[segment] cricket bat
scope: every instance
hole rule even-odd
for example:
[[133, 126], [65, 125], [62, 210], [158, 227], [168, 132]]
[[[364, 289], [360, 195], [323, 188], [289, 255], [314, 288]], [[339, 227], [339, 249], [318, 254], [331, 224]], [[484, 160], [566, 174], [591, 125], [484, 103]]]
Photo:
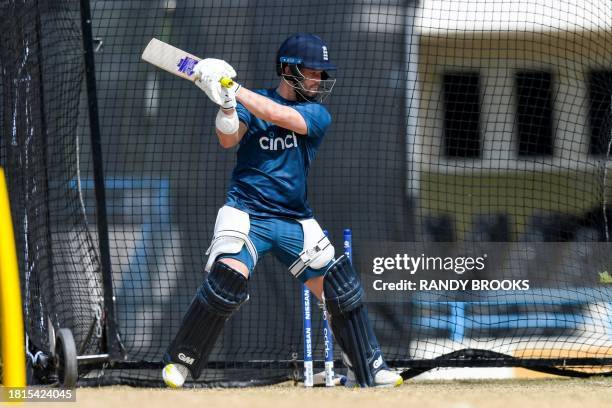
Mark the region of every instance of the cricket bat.
[[[153, 37], [144, 50], [141, 59], [165, 71], [193, 82], [199, 79], [193, 72], [193, 67], [202, 59], [155, 38]], [[232, 78], [222, 78], [220, 81], [222, 86], [229, 88], [234, 84]]]

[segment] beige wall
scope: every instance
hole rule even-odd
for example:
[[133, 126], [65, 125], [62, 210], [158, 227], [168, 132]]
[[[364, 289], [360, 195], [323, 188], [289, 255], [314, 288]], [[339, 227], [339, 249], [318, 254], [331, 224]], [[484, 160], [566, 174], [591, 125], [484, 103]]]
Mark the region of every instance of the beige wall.
[[[507, 33], [493, 32], [480, 34], [460, 32], [453, 37], [421, 36], [418, 73], [419, 99], [419, 112], [414, 140], [413, 173], [409, 177], [418, 177], [420, 186], [420, 208], [429, 213], [453, 213], [459, 237], [469, 228], [469, 223], [474, 213], [503, 212], [511, 215], [515, 234], [523, 228], [526, 218], [536, 210], [581, 214], [601, 202], [605, 165], [612, 167], [611, 163], [588, 154], [590, 134], [588, 119], [587, 79], [589, 70], [612, 69], [612, 32], [551, 32], [544, 33]], [[478, 159], [450, 159], [443, 157], [443, 120], [442, 77], [444, 72], [480, 72], [480, 83], [482, 156]], [[518, 157], [516, 111], [515, 72], [523, 70], [541, 70], [552, 72], [554, 152], [552, 157]]]

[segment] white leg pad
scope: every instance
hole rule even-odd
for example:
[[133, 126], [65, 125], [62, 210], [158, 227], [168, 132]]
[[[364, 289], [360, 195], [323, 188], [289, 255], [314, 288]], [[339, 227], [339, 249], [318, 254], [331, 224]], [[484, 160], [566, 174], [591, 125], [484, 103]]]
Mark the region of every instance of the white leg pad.
[[305, 269], [309, 267], [313, 269], [320, 269], [324, 267], [334, 258], [335, 250], [333, 246], [315, 219], [307, 219], [305, 220], [298, 220], [302, 226], [304, 237], [304, 248], [298, 257], [289, 268], [290, 272], [297, 278], [303, 273]]
[[234, 254], [239, 253], [245, 244], [254, 264], [257, 264], [257, 250], [248, 235], [250, 230], [250, 221], [249, 214], [238, 209], [228, 206], [223, 206], [218, 212], [215, 225], [213, 240], [205, 254], [209, 256], [205, 269], [209, 273], [213, 264], [218, 256], [224, 254]]

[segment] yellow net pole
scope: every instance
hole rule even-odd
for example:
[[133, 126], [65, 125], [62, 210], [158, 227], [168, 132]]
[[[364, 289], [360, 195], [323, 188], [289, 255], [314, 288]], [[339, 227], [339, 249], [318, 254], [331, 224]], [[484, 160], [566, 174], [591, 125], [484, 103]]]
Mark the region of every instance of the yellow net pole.
[[25, 362], [25, 345], [21, 295], [16, 250], [8, 193], [4, 171], [0, 167], [0, 333], [2, 372], [3, 385], [7, 387], [22, 387], [26, 385]]

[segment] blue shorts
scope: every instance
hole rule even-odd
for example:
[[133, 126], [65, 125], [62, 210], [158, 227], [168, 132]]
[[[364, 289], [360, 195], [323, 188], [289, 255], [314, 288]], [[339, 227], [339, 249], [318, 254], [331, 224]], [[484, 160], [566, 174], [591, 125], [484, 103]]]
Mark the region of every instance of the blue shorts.
[[[297, 221], [287, 218], [278, 218], [268, 217], [264, 218], [250, 215], [250, 229], [248, 235], [257, 250], [259, 260], [269, 252], [272, 252], [280, 262], [288, 268], [298, 257], [304, 248], [304, 236], [301, 224]], [[217, 259], [235, 259], [245, 264], [248, 268], [251, 275], [255, 266], [253, 259], [244, 245], [238, 254], [223, 254], [218, 256]], [[314, 277], [323, 276], [333, 261], [331, 261], [324, 267], [316, 270], [309, 267], [297, 278], [304, 283]]]

